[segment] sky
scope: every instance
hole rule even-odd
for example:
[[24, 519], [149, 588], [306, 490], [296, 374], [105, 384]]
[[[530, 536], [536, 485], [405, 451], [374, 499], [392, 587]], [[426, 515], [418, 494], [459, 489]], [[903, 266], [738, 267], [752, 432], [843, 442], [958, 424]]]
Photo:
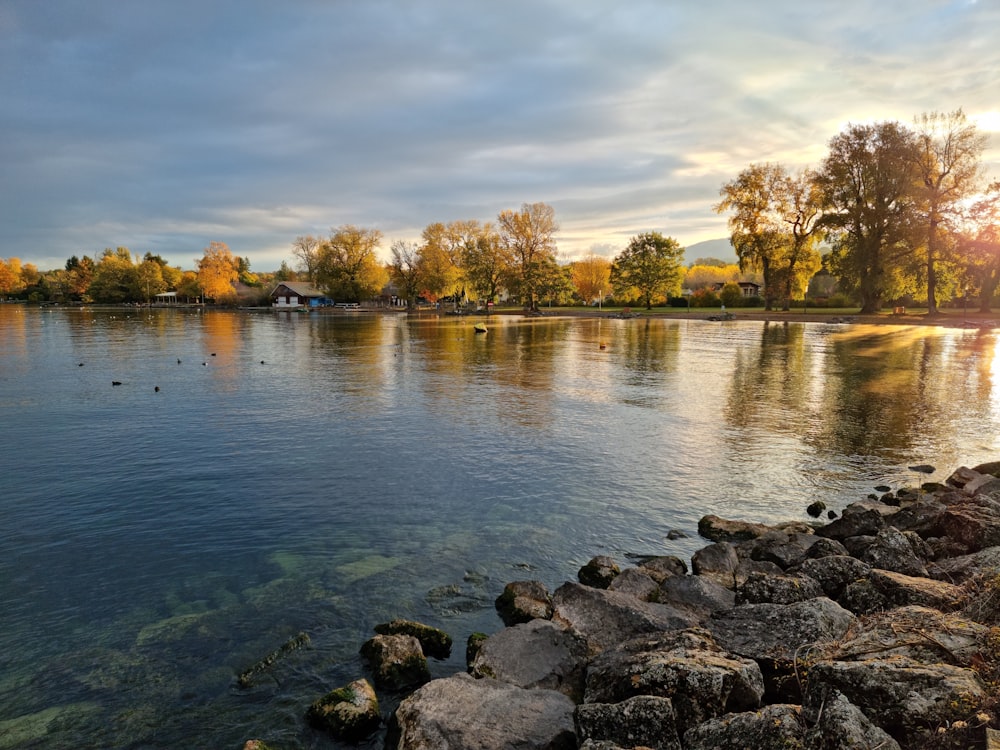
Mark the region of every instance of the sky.
[[394, 240], [417, 241], [427, 224], [468, 219], [492, 221], [500, 211], [542, 201], [556, 209], [559, 257], [566, 262], [593, 252], [611, 258], [640, 232], [658, 231], [687, 245], [727, 236], [726, 216], [714, 212], [721, 187], [754, 162], [779, 162], [791, 170], [820, 165], [831, 139], [851, 124], [889, 120], [911, 124], [920, 113], [963, 111], [990, 139], [983, 159], [989, 177], [1000, 178], [1000, 5], [986, 0], [378, 0], [0, 0], [0, 258], [17, 257], [47, 270], [63, 267], [67, 259], [122, 246], [191, 270], [211, 241], [222, 241], [262, 273], [295, 262], [291, 245], [299, 235], [325, 235], [347, 223], [382, 231], [384, 259]]

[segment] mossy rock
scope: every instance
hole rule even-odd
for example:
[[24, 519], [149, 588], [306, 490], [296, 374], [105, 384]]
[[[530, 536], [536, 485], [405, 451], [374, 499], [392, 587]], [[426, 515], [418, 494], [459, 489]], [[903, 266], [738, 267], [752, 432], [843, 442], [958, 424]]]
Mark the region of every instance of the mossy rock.
[[376, 625], [374, 629], [377, 634], [386, 635], [410, 635], [415, 637], [420, 643], [425, 654], [438, 659], [446, 659], [450, 656], [452, 644], [452, 637], [442, 630], [418, 622], [400, 619], [396, 619], [390, 622]]
[[326, 731], [336, 738], [352, 742], [356, 742], [363, 739], [378, 729], [381, 719], [377, 697], [370, 683], [364, 679], [359, 679], [346, 686], [332, 691], [313, 703], [307, 711], [306, 717], [310, 724]]
[[489, 635], [481, 632], [474, 632], [468, 637], [466, 647], [466, 663], [468, 668], [471, 669], [472, 665], [486, 640], [489, 638]]

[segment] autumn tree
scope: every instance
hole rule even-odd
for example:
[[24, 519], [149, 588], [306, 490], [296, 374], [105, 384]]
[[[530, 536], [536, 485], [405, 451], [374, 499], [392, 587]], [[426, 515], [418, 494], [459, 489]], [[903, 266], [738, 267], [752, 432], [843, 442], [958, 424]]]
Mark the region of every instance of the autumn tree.
[[202, 292], [199, 282], [198, 274], [193, 271], [183, 271], [180, 278], [177, 283], [175, 289], [179, 298], [183, 298], [189, 301], [193, 299], [196, 300], [201, 296]]
[[610, 292], [610, 278], [611, 262], [606, 258], [590, 253], [582, 259], [571, 264], [571, 276], [573, 285], [577, 293], [584, 303], [588, 303], [602, 296], [606, 292]]
[[960, 109], [948, 114], [934, 112], [916, 117], [916, 126], [914, 155], [918, 214], [922, 227], [922, 235], [925, 258], [928, 314], [938, 313], [938, 266], [946, 257], [949, 244], [949, 228], [954, 227], [962, 203], [978, 190], [982, 172], [981, 157], [988, 140], [987, 135], [978, 133], [974, 124], [969, 122]]
[[478, 228], [475, 234], [461, 247], [461, 263], [466, 281], [476, 298], [490, 302], [496, 302], [502, 288], [511, 276], [513, 265], [513, 260], [509, 250], [491, 224], [487, 223]]
[[399, 296], [407, 301], [407, 308], [413, 308], [422, 286], [420, 263], [420, 248], [418, 244], [396, 239], [390, 247], [391, 258], [388, 268], [390, 279], [395, 285]]
[[652, 300], [678, 293], [683, 272], [681, 266], [684, 250], [674, 238], [664, 236], [658, 232], [646, 232], [633, 237], [624, 251], [613, 259], [610, 271], [610, 282], [617, 298], [640, 298], [647, 309], [652, 309]]
[[376, 251], [382, 239], [382, 233], [376, 229], [368, 229], [350, 225], [343, 225], [331, 231], [330, 237], [324, 241], [318, 251], [319, 255], [316, 268], [316, 282], [335, 299], [358, 302], [376, 296], [388, 281], [388, 274], [377, 258]]
[[[738, 281], [744, 275], [737, 264], [726, 264], [721, 261], [712, 264], [700, 263], [696, 262], [686, 269], [682, 285], [687, 289], [694, 291], [719, 285], [732, 281]], [[749, 277], [754, 274], [745, 274]]]
[[319, 266], [320, 250], [323, 244], [322, 238], [309, 235], [296, 237], [292, 247], [293, 255], [299, 260], [300, 269], [306, 276], [306, 280], [312, 283], [316, 283], [316, 274]]
[[821, 268], [822, 262], [817, 247], [821, 234], [821, 225], [823, 202], [823, 194], [812, 171], [806, 170], [794, 176], [788, 174], [779, 188], [782, 192], [778, 205], [782, 223], [789, 236], [777, 267], [772, 269], [782, 291], [782, 309], [788, 312], [793, 295], [804, 294], [811, 277]]
[[[990, 313], [991, 302], [1000, 283], [1000, 182], [994, 182], [989, 187], [984, 196], [975, 202], [963, 212], [960, 228], [958, 245], [964, 258], [964, 268], [967, 280], [979, 289], [979, 312]], [[968, 289], [963, 293], [968, 294]]]
[[914, 140], [911, 132], [896, 122], [888, 121], [874, 124], [852, 125], [831, 140], [829, 153], [816, 176], [826, 201], [823, 222], [833, 243], [830, 264], [845, 288], [856, 290], [860, 296], [862, 313], [877, 313], [886, 298], [904, 288], [901, 270], [913, 255], [914, 193]]
[[545, 203], [539, 202], [531, 204], [523, 203], [520, 211], [504, 210], [497, 217], [497, 230], [501, 246], [512, 262], [512, 281], [526, 308], [533, 310], [538, 308], [538, 289], [546, 269], [546, 263], [556, 257], [555, 233], [558, 227], [556, 223], [554, 209]]
[[88, 256], [78, 257], [74, 255], [67, 260], [65, 267], [67, 274], [67, 296], [77, 300], [83, 300], [88, 294], [88, 290], [94, 274], [95, 266], [94, 261]]
[[418, 257], [419, 274], [421, 278], [421, 288], [431, 299], [454, 295], [461, 291], [463, 274], [460, 263], [460, 254], [462, 239], [461, 230], [452, 225], [447, 225], [439, 222], [428, 225], [423, 231], [422, 236], [423, 242], [420, 247]]
[[7, 295], [12, 295], [21, 292], [24, 288], [24, 284], [21, 277], [21, 262], [19, 258], [12, 257], [4, 261], [0, 258], [0, 293]]
[[132, 293], [133, 298], [141, 299], [149, 303], [154, 296], [167, 290], [167, 285], [163, 277], [163, 266], [148, 255], [138, 266], [134, 278], [134, 285]]
[[239, 262], [224, 242], [212, 241], [205, 250], [203, 257], [196, 262], [197, 267], [198, 283], [205, 298], [212, 299], [218, 303], [229, 303], [236, 300], [235, 285], [239, 278]]
[[138, 293], [138, 270], [130, 250], [124, 246], [114, 249], [106, 248], [96, 264], [88, 293], [97, 302], [118, 304], [128, 302], [138, 301], [141, 297]]

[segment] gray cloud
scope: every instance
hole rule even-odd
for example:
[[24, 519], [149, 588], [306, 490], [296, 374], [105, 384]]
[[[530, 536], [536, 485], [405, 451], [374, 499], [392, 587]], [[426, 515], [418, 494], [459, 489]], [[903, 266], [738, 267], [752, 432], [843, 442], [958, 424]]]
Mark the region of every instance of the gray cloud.
[[[260, 270], [272, 270], [289, 255], [293, 237], [350, 222], [380, 228], [391, 239], [415, 239], [427, 223], [465, 218], [488, 219], [523, 202], [545, 201], [556, 207], [563, 255], [581, 255], [593, 247], [622, 247], [637, 231], [660, 230], [687, 244], [725, 234], [725, 220], [711, 210], [720, 186], [752, 161], [777, 160], [794, 167], [818, 163], [828, 141], [850, 121], [910, 118], [921, 112], [962, 108], [971, 115], [1000, 111], [996, 97], [1000, 12], [985, 2], [922, 0], [819, 2], [707, 0], [690, 3], [514, 0], [501, 4], [435, 0], [352, 2], [233, 0], [130, 3], [10, 0], [0, 8], [0, 144], [0, 254], [55, 268], [71, 255], [92, 254], [115, 244], [157, 253], [187, 268], [211, 240], [223, 240]], [[987, 156], [995, 173], [1000, 159], [995, 146]]]

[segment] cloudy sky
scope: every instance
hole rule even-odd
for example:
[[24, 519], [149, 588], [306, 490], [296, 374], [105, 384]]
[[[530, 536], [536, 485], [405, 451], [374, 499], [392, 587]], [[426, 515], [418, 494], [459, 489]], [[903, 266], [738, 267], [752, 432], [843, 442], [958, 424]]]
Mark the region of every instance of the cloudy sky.
[[657, 230], [687, 245], [727, 235], [725, 217], [713, 213], [720, 186], [753, 161], [779, 161], [791, 168], [819, 165], [830, 139], [851, 123], [889, 119], [909, 123], [920, 113], [960, 109], [992, 135], [985, 159], [991, 176], [1000, 178], [1000, 5], [990, 0], [425, 0], [0, 0], [0, 257], [16, 256], [43, 269], [62, 267], [70, 255], [96, 255], [112, 245], [160, 254], [172, 264], [191, 269], [211, 240], [224, 241], [258, 271], [276, 270], [299, 234], [325, 235], [343, 223], [379, 228], [386, 240], [417, 240], [426, 224], [461, 219], [492, 220], [500, 210], [542, 200], [556, 209], [561, 257], [617, 253], [637, 232]]

